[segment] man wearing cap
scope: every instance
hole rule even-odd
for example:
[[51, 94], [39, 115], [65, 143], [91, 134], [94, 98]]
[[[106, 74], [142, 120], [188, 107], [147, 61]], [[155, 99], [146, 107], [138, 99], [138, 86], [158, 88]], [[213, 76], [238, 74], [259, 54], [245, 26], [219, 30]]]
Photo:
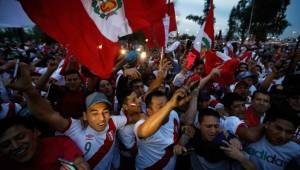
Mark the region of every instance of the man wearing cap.
[[[249, 71], [245, 71], [240, 73], [239, 73], [236, 78], [239, 81], [243, 81], [247, 83], [249, 87], [249, 92], [250, 90], [251, 95], [257, 90], [255, 86], [253, 84], [254, 81], [253, 80], [256, 76]], [[230, 90], [233, 92], [237, 83], [234, 84], [230, 86]]]
[[69, 137], [76, 143], [84, 154], [84, 158], [89, 164], [92, 169], [110, 169], [112, 161], [115, 142], [116, 130], [124, 126], [129, 120], [124, 116], [110, 116], [110, 108], [111, 104], [103, 94], [98, 92], [94, 92], [86, 98], [85, 104], [87, 109], [83, 114], [83, 120], [73, 119], [64, 119], [58, 112], [54, 111], [47, 101], [43, 99], [31, 84], [31, 80], [27, 64], [20, 64], [21, 77], [9, 85], [10, 87], [24, 92], [28, 100], [28, 106], [35, 117], [42, 121], [43, 121], [57, 131], [60, 132]]

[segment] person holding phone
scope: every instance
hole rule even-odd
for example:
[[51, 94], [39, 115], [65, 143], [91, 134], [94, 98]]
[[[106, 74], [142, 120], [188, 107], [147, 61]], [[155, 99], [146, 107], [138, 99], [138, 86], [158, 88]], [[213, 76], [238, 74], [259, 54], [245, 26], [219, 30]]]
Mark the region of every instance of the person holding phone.
[[58, 160], [62, 159], [66, 160], [72, 164], [73, 169], [82, 170], [88, 170], [89, 168], [88, 164], [83, 160], [83, 154], [75, 143], [69, 138], [65, 136], [61, 136], [41, 138], [40, 135], [40, 131], [34, 126], [34, 122], [29, 118], [27, 118], [16, 116], [5, 118], [0, 120], [0, 155], [1, 169], [35, 170], [46, 169], [61, 169], [67, 167]]
[[198, 169], [205, 170], [212, 169], [235, 170], [239, 169], [254, 170], [256, 169], [255, 165], [246, 157], [247, 154], [242, 151], [240, 143], [236, 142], [238, 141], [234, 135], [226, 131], [222, 131], [220, 127], [220, 118], [219, 113], [211, 109], [207, 108], [201, 110], [201, 113], [198, 118], [199, 124], [192, 136], [188, 135], [182, 135], [182, 137], [179, 141], [178, 145], [175, 146], [174, 150], [175, 154], [179, 155], [184, 154], [189, 152], [191, 156], [191, 163], [192, 169]]

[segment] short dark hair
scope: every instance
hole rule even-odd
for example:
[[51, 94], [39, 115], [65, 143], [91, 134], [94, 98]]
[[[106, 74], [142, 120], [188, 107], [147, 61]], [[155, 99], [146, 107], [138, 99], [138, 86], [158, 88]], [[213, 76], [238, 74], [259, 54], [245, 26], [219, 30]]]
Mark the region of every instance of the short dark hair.
[[221, 101], [225, 108], [230, 108], [231, 105], [236, 101], [245, 101], [239, 94], [235, 93], [227, 93], [222, 99]]
[[254, 99], [258, 93], [260, 93], [266, 95], [270, 97], [270, 93], [264, 90], [258, 90], [254, 92], [252, 96], [252, 99]]
[[264, 122], [272, 122], [277, 120], [278, 119], [282, 119], [287, 121], [293, 124], [295, 127], [296, 129], [300, 124], [300, 119], [297, 114], [291, 107], [287, 102], [283, 102], [279, 105], [272, 105], [272, 107], [266, 112], [266, 116]]
[[79, 71], [72, 69], [70, 70], [68, 70], [63, 73], [63, 77], [64, 75], [65, 77], [72, 74], [77, 74], [80, 79], [80, 75]]
[[18, 125], [24, 126], [25, 128], [33, 130], [33, 129], [38, 128], [35, 126], [35, 122], [29, 117], [14, 116], [12, 117], [5, 118], [0, 120], [0, 136], [8, 129], [13, 126]]
[[198, 117], [198, 121], [200, 124], [203, 120], [205, 116], [212, 116], [218, 118], [216, 119], [220, 119], [220, 116], [218, 112], [212, 109], [208, 108], [205, 108], [199, 111], [199, 113], [200, 113]]
[[157, 91], [154, 91], [148, 94], [145, 99], [145, 103], [147, 108], [149, 108], [151, 106], [151, 102], [153, 97], [162, 97], [163, 96], [167, 98], [167, 95], [164, 93], [160, 91], [156, 90]]
[[136, 79], [134, 79], [130, 81], [129, 86], [131, 90], [133, 90], [133, 86], [135, 83], [142, 82], [144, 84], [142, 79], [138, 78]]

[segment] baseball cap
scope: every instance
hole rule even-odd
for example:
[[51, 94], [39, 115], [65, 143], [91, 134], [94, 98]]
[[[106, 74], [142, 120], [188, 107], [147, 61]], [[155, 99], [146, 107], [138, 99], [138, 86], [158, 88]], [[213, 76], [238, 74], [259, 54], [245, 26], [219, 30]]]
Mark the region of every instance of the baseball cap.
[[135, 51], [129, 51], [125, 59], [125, 62], [130, 64], [135, 62], [137, 59], [138, 53]]
[[87, 96], [85, 101], [86, 107], [87, 108], [96, 103], [105, 103], [111, 105], [111, 103], [103, 93], [97, 92], [93, 92], [93, 93]]
[[242, 72], [237, 75], [237, 79], [238, 81], [251, 77], [255, 77], [255, 75], [249, 71], [245, 71], [243, 72]]

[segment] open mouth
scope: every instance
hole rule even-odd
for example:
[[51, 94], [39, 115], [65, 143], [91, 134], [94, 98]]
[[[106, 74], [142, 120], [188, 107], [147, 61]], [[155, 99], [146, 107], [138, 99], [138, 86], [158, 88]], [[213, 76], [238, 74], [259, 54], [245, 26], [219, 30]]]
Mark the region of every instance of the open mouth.
[[14, 150], [13, 152], [13, 156], [16, 157], [23, 157], [26, 153], [28, 147], [26, 146], [22, 146], [24, 147], [20, 147]]

